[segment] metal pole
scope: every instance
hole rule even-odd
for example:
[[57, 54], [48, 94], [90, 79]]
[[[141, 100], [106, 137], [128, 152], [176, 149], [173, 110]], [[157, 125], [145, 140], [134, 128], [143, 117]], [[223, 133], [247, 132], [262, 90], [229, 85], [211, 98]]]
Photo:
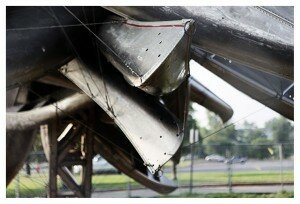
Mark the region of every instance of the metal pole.
[[15, 192], [15, 197], [18, 198], [20, 197], [20, 174], [18, 173], [16, 177], [16, 181]]
[[232, 170], [231, 166], [232, 162], [230, 160], [227, 164], [228, 174], [228, 181], [229, 193], [232, 193]]
[[131, 196], [131, 181], [130, 177], [128, 177], [127, 190], [127, 197], [130, 198]]
[[281, 191], [283, 191], [283, 169], [282, 165], [283, 155], [282, 148], [282, 144], [280, 144], [278, 145], [279, 151], [280, 165], [280, 172], [281, 186]]
[[192, 140], [191, 149], [191, 159], [190, 174], [190, 186], [189, 193], [192, 194], [193, 182], [193, 171], [194, 155], [194, 144], [193, 144], [195, 140], [195, 131], [196, 133], [195, 129], [191, 129], [193, 130], [189, 133], [191, 134], [192, 132], [192, 138], [193, 136]]
[[58, 168], [57, 161], [57, 137], [58, 119], [57, 119], [53, 121], [52, 121], [50, 126], [48, 126], [48, 131], [50, 143], [50, 147], [49, 164], [49, 180], [48, 193], [48, 197], [53, 198], [53, 197], [57, 197], [57, 166]]

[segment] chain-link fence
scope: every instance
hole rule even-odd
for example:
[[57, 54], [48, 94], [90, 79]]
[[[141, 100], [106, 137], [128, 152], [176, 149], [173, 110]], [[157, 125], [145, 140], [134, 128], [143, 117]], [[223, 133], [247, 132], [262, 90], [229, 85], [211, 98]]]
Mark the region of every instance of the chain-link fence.
[[[198, 189], [197, 192], [207, 189], [216, 189], [221, 186], [229, 193], [234, 186], [273, 185], [281, 185], [283, 191], [285, 186], [292, 186], [294, 182], [294, 160], [293, 155], [294, 149], [294, 145], [290, 143], [282, 144], [263, 144], [255, 145], [251, 144], [235, 145], [221, 145], [215, 144], [203, 145], [197, 144], [184, 147], [182, 153], [181, 159], [174, 173], [173, 162], [168, 162], [163, 169], [163, 175], [177, 183], [179, 188], [191, 193]], [[48, 185], [48, 164], [43, 152], [32, 152], [28, 158], [25, 164], [19, 173], [6, 189], [7, 197], [46, 197]], [[93, 176], [92, 178], [93, 192], [124, 191], [129, 198], [132, 190], [139, 189], [144, 189], [144, 187], [120, 172], [98, 155], [93, 160]], [[72, 170], [79, 183], [81, 169], [79, 166], [74, 166]], [[69, 190], [58, 177], [59, 190]]]
[[[251, 144], [235, 145], [220, 145], [216, 144], [202, 145], [194, 145], [188, 146], [189, 150], [185, 150], [181, 158], [181, 161], [177, 167], [177, 178], [178, 183], [181, 188], [185, 187], [190, 189], [190, 193], [196, 187], [212, 187], [223, 186], [228, 188], [228, 192], [231, 192], [232, 186], [273, 185], [293, 185], [294, 179], [294, 158], [293, 160], [294, 145], [290, 143], [286, 143], [284, 144], [265, 144], [255, 145]], [[165, 174], [174, 179], [174, 174], [171, 168], [165, 168]]]

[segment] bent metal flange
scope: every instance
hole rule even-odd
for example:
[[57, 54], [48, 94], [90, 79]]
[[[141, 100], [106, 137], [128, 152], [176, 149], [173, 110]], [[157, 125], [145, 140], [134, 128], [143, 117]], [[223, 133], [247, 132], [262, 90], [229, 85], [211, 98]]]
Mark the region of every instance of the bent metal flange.
[[139, 88], [148, 93], [154, 95], [162, 95], [173, 91], [181, 84], [189, 73], [189, 51], [193, 29], [193, 20], [189, 19], [182, 19], [184, 20], [172, 21], [144, 22], [128, 20], [125, 22], [110, 24], [106, 24], [101, 27], [98, 35], [101, 41], [99, 41], [102, 52], [107, 58], [123, 75], [126, 80], [132, 85]]
[[[159, 103], [150, 103], [148, 99], [144, 100], [142, 95], [137, 92], [128, 90], [127, 82], [121, 83], [106, 75], [101, 76], [93, 71], [82, 63], [75, 59], [60, 69], [61, 73], [63, 74], [72, 81], [83, 91], [90, 97], [110, 116], [123, 132], [136, 149], [151, 173], [155, 173], [162, 166], [174, 155], [182, 143], [183, 135], [181, 128], [181, 126], [176, 118]], [[107, 97], [112, 105], [110, 106], [107, 102]], [[105, 97], [105, 93], [109, 94]]]

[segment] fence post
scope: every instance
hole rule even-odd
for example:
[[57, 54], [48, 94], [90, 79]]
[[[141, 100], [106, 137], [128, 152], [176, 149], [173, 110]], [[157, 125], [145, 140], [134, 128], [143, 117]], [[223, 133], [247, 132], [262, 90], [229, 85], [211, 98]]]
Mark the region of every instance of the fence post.
[[283, 158], [282, 145], [282, 144], [281, 142], [278, 146], [279, 150], [279, 154], [280, 164], [280, 172], [281, 186], [281, 191], [283, 191], [283, 169], [282, 164], [283, 166], [282, 162]]
[[197, 142], [198, 134], [198, 130], [197, 130], [194, 128], [190, 130], [190, 138], [191, 154], [190, 152], [191, 156], [191, 160], [190, 173], [190, 184], [189, 193], [192, 194], [193, 182], [193, 171], [194, 155], [194, 143]]
[[130, 198], [131, 196], [131, 181], [130, 177], [128, 177], [127, 188], [127, 197]]
[[232, 166], [231, 168], [232, 163], [230, 160], [227, 164], [228, 176], [228, 181], [229, 193], [232, 193]]
[[16, 181], [15, 192], [15, 197], [18, 198], [20, 197], [20, 173], [18, 173], [16, 177]]

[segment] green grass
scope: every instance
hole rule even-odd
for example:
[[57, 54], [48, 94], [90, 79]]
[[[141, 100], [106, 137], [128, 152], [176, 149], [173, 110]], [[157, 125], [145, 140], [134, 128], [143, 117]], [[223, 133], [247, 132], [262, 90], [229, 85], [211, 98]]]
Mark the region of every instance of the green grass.
[[118, 175], [94, 175], [92, 179], [93, 187], [95, 189], [105, 190], [108, 189], [126, 189], [129, 182], [130, 182], [130, 186], [133, 188], [141, 187], [141, 185], [130, 178], [122, 174]]
[[[244, 172], [235, 173], [233, 174], [232, 181], [234, 183], [271, 183], [276, 182], [280, 183], [281, 181], [281, 179], [280, 172], [276, 172], [270, 171], [272, 172], [263, 171], [265, 172], [248, 172], [242, 173]], [[294, 180], [294, 173], [289, 171], [284, 171], [282, 175], [282, 181], [285, 182], [293, 182]]]
[[[281, 179], [280, 172], [270, 171], [247, 171], [234, 173], [233, 171], [232, 184], [238, 184], [248, 183], [255, 184], [280, 183]], [[92, 178], [93, 189], [107, 190], [116, 189], [114, 190], [126, 189], [129, 181], [132, 189], [134, 189], [142, 186], [136, 182], [121, 173], [120, 175], [94, 175]], [[20, 176], [20, 191], [21, 197], [29, 197], [44, 196], [46, 191], [45, 188], [45, 184], [47, 181], [46, 174], [43, 178], [39, 175], [33, 175], [29, 177]], [[210, 185], [215, 184], [226, 185], [228, 181], [228, 177], [227, 173], [223, 172], [197, 172], [193, 174], [193, 185]], [[189, 185], [190, 174], [188, 173], [178, 173], [178, 185]], [[294, 182], [294, 175], [293, 171], [283, 171], [283, 182]], [[15, 180], [6, 188], [6, 197], [15, 197]], [[167, 173], [165, 174], [168, 178], [172, 178], [172, 173]], [[59, 179], [58, 182], [61, 187], [61, 182]]]
[[292, 192], [280, 192], [278, 193], [270, 193], [265, 194], [255, 193], [218, 193], [200, 194], [193, 194], [185, 193], [175, 196], [162, 196], [160, 197], [167, 198], [183, 198], [181, 197], [188, 198], [292, 198], [294, 197], [294, 193]]
[[[232, 184], [238, 183], [236, 184], [245, 183], [272, 183], [281, 182], [280, 172], [267, 171], [255, 172], [248, 171], [246, 172], [233, 173], [232, 180]], [[193, 174], [193, 183], [196, 184], [227, 184], [228, 180], [228, 174], [224, 172], [197, 172]], [[189, 183], [190, 178], [190, 174], [188, 172], [186, 173], [182, 173], [178, 174], [178, 179], [181, 185]], [[293, 182], [294, 180], [294, 176], [293, 172], [289, 171], [285, 171], [284, 173], [283, 171], [283, 181], [286, 182]], [[172, 176], [170, 175], [165, 175], [170, 178]]]
[[[28, 177], [26, 176], [20, 176], [19, 189], [20, 187], [20, 197], [45, 197], [47, 189], [46, 190], [47, 180], [47, 175], [32, 174], [32, 175]], [[15, 197], [16, 179], [14, 179], [9, 185], [6, 189], [6, 197]], [[60, 179], [58, 179], [58, 187], [62, 186], [62, 183]]]

